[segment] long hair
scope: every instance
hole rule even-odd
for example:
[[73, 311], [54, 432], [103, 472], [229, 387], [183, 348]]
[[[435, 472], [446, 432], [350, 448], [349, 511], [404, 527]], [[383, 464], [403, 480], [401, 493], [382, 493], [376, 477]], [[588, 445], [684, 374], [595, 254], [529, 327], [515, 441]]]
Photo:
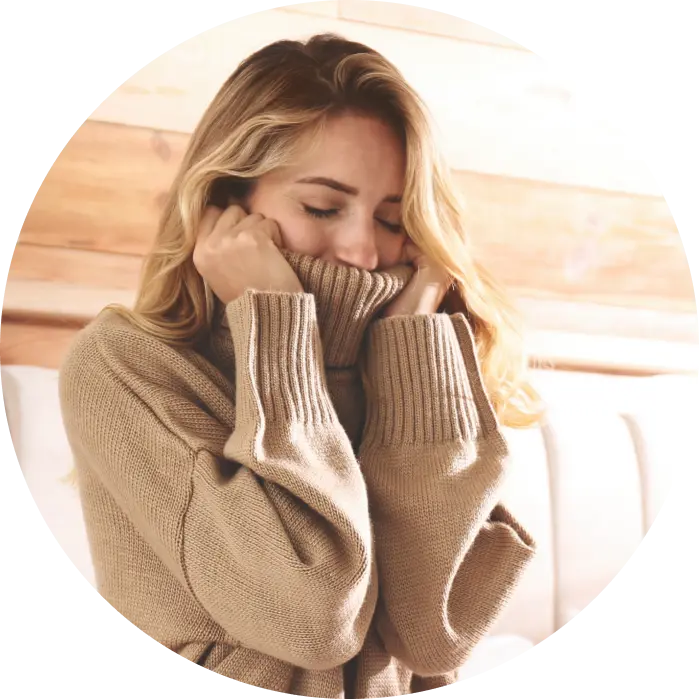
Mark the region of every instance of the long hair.
[[405, 185], [402, 200], [402, 219], [405, 230], [413, 242], [455, 279], [441, 309], [450, 312], [465, 312], [473, 328], [484, 383], [495, 412], [504, 425], [521, 428], [537, 423], [542, 413], [539, 398], [526, 379], [527, 363], [518, 313], [505, 292], [474, 257], [463, 203], [450, 177], [450, 171], [434, 143], [429, 111], [395, 66], [375, 50], [333, 34], [319, 34], [304, 42], [287, 40], [271, 43], [245, 59], [219, 89], [194, 131], [162, 211], [155, 241], [143, 264], [134, 309], [112, 304], [108, 307], [158, 338], [177, 346], [195, 346], [206, 339], [217, 311], [217, 301], [192, 262], [197, 228], [206, 205], [226, 206], [231, 199], [244, 199], [255, 179], [292, 160], [303, 135], [318, 133], [330, 117], [351, 111], [376, 116], [391, 126], [404, 144], [406, 159]]

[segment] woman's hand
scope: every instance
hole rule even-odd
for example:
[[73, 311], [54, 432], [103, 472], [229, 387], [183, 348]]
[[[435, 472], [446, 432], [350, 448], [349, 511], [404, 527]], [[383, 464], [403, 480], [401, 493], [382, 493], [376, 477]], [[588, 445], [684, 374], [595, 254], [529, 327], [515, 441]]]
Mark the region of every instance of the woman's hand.
[[217, 297], [225, 304], [237, 299], [247, 289], [296, 292], [303, 291], [301, 283], [293, 270], [279, 250], [282, 245], [282, 238], [276, 222], [259, 214], [248, 215], [240, 205], [232, 205], [224, 210], [213, 206], [207, 206], [200, 224], [193, 254], [194, 265]]
[[384, 310], [382, 317], [386, 317], [398, 315], [415, 315], [436, 313], [446, 294], [452, 282], [452, 278], [436, 266], [412, 241], [408, 240], [405, 247], [403, 262], [414, 265], [415, 272], [407, 286]]

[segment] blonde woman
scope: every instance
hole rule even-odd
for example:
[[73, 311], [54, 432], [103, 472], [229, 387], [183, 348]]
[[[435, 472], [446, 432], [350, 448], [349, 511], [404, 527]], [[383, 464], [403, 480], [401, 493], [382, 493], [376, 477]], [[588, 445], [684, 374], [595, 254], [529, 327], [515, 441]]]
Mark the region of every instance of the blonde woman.
[[180, 655], [222, 675], [260, 687], [297, 695], [354, 699], [403, 695], [449, 684], [494, 621], [535, 551], [534, 541], [498, 499], [509, 457], [500, 425], [525, 426], [538, 420], [536, 395], [527, 383], [518, 326], [504, 296], [473, 259], [463, 211], [432, 141], [427, 112], [395, 67], [371, 48], [331, 35], [318, 35], [306, 42], [280, 41], [246, 58], [220, 89], [195, 130], [168, 199], [152, 251], [146, 259], [134, 310], [108, 306], [79, 336], [60, 369], [62, 413], [72, 448], [100, 594], [139, 628]]

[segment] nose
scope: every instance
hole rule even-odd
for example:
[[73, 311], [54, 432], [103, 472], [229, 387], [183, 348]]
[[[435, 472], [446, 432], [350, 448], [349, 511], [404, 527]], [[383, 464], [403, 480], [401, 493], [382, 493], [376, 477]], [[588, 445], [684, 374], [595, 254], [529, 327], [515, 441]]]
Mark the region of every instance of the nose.
[[363, 221], [341, 232], [334, 242], [333, 255], [337, 263], [352, 266], [371, 271], [375, 270], [379, 264], [379, 254], [376, 241], [373, 219], [369, 221]]

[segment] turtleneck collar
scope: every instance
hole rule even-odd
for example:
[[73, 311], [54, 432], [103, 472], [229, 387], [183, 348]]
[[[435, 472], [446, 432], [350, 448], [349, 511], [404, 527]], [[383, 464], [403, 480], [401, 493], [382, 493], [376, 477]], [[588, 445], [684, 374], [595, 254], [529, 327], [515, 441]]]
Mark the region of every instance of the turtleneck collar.
[[[307, 255], [279, 249], [298, 277], [305, 292], [315, 297], [318, 322], [324, 353], [326, 367], [340, 368], [353, 366], [357, 362], [364, 334], [370, 322], [376, 318], [384, 307], [398, 296], [413, 275], [413, 267], [408, 265], [399, 265], [386, 270], [374, 272], [350, 266], [338, 265]], [[219, 323], [224, 327], [228, 327], [225, 313], [221, 311]]]

